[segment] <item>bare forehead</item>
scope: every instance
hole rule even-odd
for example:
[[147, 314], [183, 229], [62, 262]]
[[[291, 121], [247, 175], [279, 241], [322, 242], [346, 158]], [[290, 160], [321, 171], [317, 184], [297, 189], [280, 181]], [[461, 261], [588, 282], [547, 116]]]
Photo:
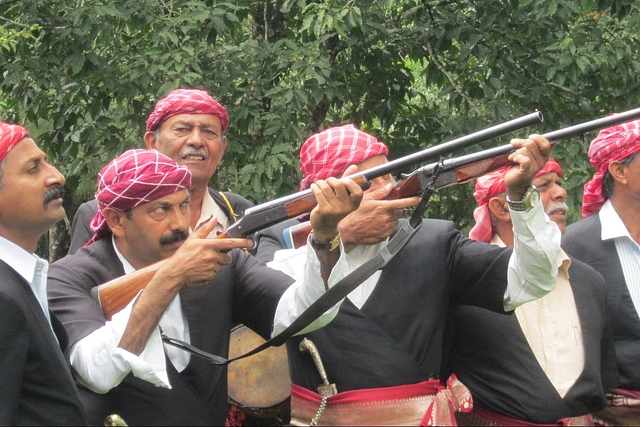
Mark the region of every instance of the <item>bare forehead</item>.
[[178, 124], [190, 126], [214, 127], [220, 130], [221, 126], [220, 118], [214, 115], [210, 114], [178, 114], [178, 115], [171, 117], [164, 122], [162, 126], [166, 126], [170, 127]]
[[46, 154], [41, 150], [31, 138], [27, 137], [16, 144], [8, 153], [6, 157], [7, 159], [7, 164], [14, 164], [19, 165], [29, 163], [46, 158]]

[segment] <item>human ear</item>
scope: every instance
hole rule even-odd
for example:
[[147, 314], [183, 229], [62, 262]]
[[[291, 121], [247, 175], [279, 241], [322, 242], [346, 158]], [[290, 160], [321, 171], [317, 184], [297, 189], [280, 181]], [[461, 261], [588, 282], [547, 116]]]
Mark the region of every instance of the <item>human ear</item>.
[[509, 210], [506, 201], [503, 197], [494, 197], [489, 200], [488, 205], [489, 211], [498, 219], [503, 222], [507, 222], [511, 220]]
[[614, 180], [619, 182], [623, 184], [627, 184], [626, 168], [623, 164], [617, 161], [612, 161], [608, 167], [608, 171]]
[[124, 222], [126, 219], [126, 213], [109, 207], [103, 209], [103, 215], [109, 228], [114, 235], [121, 238], [124, 234]]

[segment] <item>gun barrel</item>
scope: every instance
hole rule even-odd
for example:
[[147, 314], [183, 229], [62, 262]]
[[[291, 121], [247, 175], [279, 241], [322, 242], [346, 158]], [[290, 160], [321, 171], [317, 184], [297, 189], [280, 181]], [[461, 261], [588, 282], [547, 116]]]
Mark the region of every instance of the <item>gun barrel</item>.
[[[402, 170], [408, 166], [427, 161], [466, 147], [506, 134], [530, 125], [543, 121], [543, 116], [541, 112], [535, 112], [441, 144], [437, 145], [355, 174], [348, 177], [364, 184], [372, 179]], [[282, 221], [310, 211], [315, 205], [315, 199], [310, 189], [302, 191], [255, 206], [246, 210], [243, 217], [218, 237], [246, 237], [259, 230]]]
[[[516, 149], [509, 144], [492, 148], [475, 153], [449, 159], [443, 160], [444, 170], [442, 178], [436, 186], [441, 187], [458, 183], [462, 183], [512, 163], [505, 158]], [[640, 108], [628, 111], [557, 130], [542, 135], [554, 144], [560, 140], [578, 136], [588, 132], [598, 130], [640, 118]], [[433, 163], [420, 168], [415, 172], [427, 177], [431, 175], [437, 163]], [[460, 170], [466, 166], [468, 170], [461, 174]], [[450, 171], [456, 171], [454, 179], [451, 175]]]

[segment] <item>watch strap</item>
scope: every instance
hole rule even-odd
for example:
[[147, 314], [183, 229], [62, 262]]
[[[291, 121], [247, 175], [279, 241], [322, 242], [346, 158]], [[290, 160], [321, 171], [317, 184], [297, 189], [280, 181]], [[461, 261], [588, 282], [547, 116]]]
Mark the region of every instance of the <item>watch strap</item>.
[[340, 245], [340, 234], [338, 233], [328, 242], [320, 242], [315, 239], [312, 232], [311, 234], [311, 238], [310, 242], [312, 247], [317, 250], [332, 251], [336, 250]]

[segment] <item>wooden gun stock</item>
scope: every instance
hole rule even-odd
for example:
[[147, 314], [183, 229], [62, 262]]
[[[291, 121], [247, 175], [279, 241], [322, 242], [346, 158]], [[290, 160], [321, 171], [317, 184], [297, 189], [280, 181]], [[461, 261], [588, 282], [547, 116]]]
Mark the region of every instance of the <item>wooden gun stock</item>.
[[111, 320], [112, 316], [125, 308], [148, 283], [153, 277], [166, 260], [163, 260], [121, 277], [117, 278], [91, 289], [92, 296], [100, 305], [107, 320]]

